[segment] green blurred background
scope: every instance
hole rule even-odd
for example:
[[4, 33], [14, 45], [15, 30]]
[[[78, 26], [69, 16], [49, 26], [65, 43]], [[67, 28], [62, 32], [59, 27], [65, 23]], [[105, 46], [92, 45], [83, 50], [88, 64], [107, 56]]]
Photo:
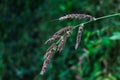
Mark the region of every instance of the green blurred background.
[[82, 21], [78, 22], [78, 20], [74, 20], [56, 21], [50, 21], [70, 13], [82, 13], [91, 15], [95, 17], [99, 17], [120, 12], [120, 0], [0, 0], [0, 80], [120, 80], [120, 17], [115, 17], [107, 19], [101, 20], [87, 24], [83, 32], [81, 41], [79, 49], [75, 51], [74, 47], [76, 39], [77, 29], [76, 30], [67, 41], [67, 42], [62, 53], [56, 53], [51, 62], [48, 69], [43, 76], [37, 76], [40, 72], [44, 60], [43, 57], [47, 48], [50, 46], [43, 43], [49, 38], [58, 30], [63, 27], [70, 25], [76, 25]]

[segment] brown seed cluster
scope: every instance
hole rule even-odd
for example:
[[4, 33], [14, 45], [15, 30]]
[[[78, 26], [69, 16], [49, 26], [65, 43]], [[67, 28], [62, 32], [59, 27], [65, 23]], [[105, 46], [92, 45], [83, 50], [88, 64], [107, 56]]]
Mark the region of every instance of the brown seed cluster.
[[50, 62], [52, 58], [54, 51], [55, 51], [56, 43], [53, 43], [47, 50], [45, 55], [44, 56], [45, 60], [43, 64], [42, 70], [41, 70], [40, 74], [43, 75], [46, 70], [47, 69]]
[[[45, 44], [52, 42], [54, 43], [46, 50], [46, 54], [44, 56], [45, 60], [44, 61], [43, 66], [40, 73], [42, 76], [46, 70], [47, 69], [50, 62], [54, 53], [58, 51], [61, 52], [62, 51], [67, 39], [73, 31], [74, 28], [75, 30], [76, 26], [68, 26], [66, 27], [65, 27], [57, 31], [57, 32], [53, 34], [53, 36], [46, 41]], [[59, 18], [59, 20], [64, 20], [70, 18], [82, 19], [81, 18], [85, 19], [89, 18], [91, 20], [95, 20], [95, 18], [89, 15], [83, 14], [69, 14], [65, 16]], [[75, 49], [77, 49], [79, 45], [81, 39], [82, 31], [84, 27], [84, 25], [80, 25], [79, 27], [77, 36], [76, 41]]]
[[58, 51], [61, 52], [62, 51], [64, 46], [66, 42], [67, 36], [67, 34], [64, 34], [59, 44], [58, 45]]
[[72, 31], [73, 29], [73, 27], [72, 26], [68, 26], [68, 27], [63, 28], [58, 31], [55, 33], [54, 34], [51, 38], [50, 38], [44, 43], [46, 44], [50, 42], [54, 41], [60, 38], [61, 36], [59, 35], [68, 31]]
[[72, 31], [73, 30], [73, 26], [70, 26], [63, 28], [56, 32], [54, 35], [59, 35], [64, 32], [68, 31]]
[[75, 49], [77, 49], [79, 45], [81, 38], [82, 33], [84, 26], [85, 25], [80, 25], [80, 27], [79, 27], [77, 36], [76, 41]]
[[59, 39], [61, 37], [58, 35], [54, 35], [54, 36], [48, 39], [45, 43], [46, 44], [55, 40]]
[[53, 43], [47, 50], [45, 55], [44, 56], [45, 60], [47, 58], [52, 51], [56, 45], [56, 43]]
[[81, 14], [68, 14], [68, 15], [60, 17], [59, 20], [63, 20], [71, 18], [71, 19], [75, 18], [73, 19], [83, 19], [81, 18], [86, 19], [95, 20], [95, 17], [89, 16], [91, 15]]
[[[54, 54], [56, 50], [57, 51], [61, 52], [63, 50], [63, 46], [64, 46], [68, 36], [70, 35], [73, 29], [73, 27], [72, 26], [68, 26], [68, 27], [63, 28], [56, 32], [52, 37], [48, 39], [45, 43], [46, 44], [52, 41], [56, 41], [54, 40], [58, 39], [58, 42], [54, 43], [46, 50], [46, 54], [44, 56], [45, 60], [44, 61], [43, 66], [40, 73], [42, 76], [46, 70], [47, 69], [50, 62], [52, 58], [53, 52]], [[63, 36], [60, 34], [64, 33]]]

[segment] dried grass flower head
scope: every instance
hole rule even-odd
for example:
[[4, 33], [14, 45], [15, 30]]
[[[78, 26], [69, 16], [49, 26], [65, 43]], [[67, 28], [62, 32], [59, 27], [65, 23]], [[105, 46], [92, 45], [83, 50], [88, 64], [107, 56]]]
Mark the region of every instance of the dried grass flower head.
[[[75, 28], [74, 26], [69, 26], [62, 28], [53, 34], [53, 36], [47, 40], [46, 40], [45, 44], [47, 44], [51, 42], [52, 43], [53, 41], [53, 44], [46, 50], [46, 54], [44, 56], [44, 60], [45, 58], [42, 69], [40, 73], [41, 75], [44, 74], [44, 73], [48, 67], [48, 65], [50, 62], [54, 53], [58, 51], [61, 52], [63, 49], [68, 37], [70, 36]], [[95, 18], [89, 15], [83, 14], [69, 14], [65, 16], [59, 18], [59, 20], [64, 20], [70, 18], [83, 19], [81, 18], [85, 19], [90, 18], [88, 19], [92, 20]], [[79, 27], [78, 32], [77, 38], [76, 41], [76, 50], [78, 48], [80, 40], [81, 34], [83, 27], [83, 25]]]
[[46, 54], [44, 56], [45, 60], [44, 61], [43, 66], [40, 73], [42, 76], [46, 70], [47, 69], [50, 62], [54, 53], [58, 51], [60, 52], [62, 51], [64, 46], [67, 41], [67, 38], [71, 36], [70, 35], [76, 30], [73, 29], [77, 29], [75, 28], [79, 27], [78, 30], [77, 36], [76, 39], [75, 49], [77, 49], [79, 46], [79, 42], [80, 44], [81, 37], [83, 30], [83, 29], [85, 25], [86, 24], [91, 23], [91, 22], [106, 18], [112, 17], [115, 16], [119, 16], [120, 14], [120, 13], [116, 13], [116, 14], [104, 16], [102, 17], [96, 18], [90, 15], [86, 14], [69, 14], [65, 16], [60, 17], [58, 20], [62, 21], [63, 20], [70, 19], [68, 18], [73, 19], [88, 19], [90, 20], [84, 23], [82, 23], [76, 26], [68, 26], [61, 29], [54, 33], [53, 36], [46, 41], [45, 44], [47, 44], [51, 42], [53, 44], [46, 50]]

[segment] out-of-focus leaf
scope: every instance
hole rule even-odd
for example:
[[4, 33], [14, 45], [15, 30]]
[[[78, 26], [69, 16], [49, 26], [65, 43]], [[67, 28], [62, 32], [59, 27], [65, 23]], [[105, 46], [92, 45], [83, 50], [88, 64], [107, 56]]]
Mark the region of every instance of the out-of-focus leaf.
[[120, 32], [114, 32], [112, 36], [109, 38], [112, 40], [120, 40]]
[[105, 46], [110, 46], [111, 44], [109, 37], [106, 36], [102, 38], [102, 44], [107, 45]]
[[111, 74], [107, 75], [109, 76], [110, 80], [118, 80]]
[[63, 4], [62, 4], [58, 7], [63, 11], [67, 10], [66, 9], [66, 6]]

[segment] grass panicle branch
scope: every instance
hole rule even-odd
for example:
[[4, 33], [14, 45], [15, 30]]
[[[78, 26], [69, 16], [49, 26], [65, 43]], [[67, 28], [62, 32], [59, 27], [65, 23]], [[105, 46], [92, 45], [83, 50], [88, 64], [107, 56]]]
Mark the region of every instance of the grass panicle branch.
[[45, 55], [44, 56], [45, 60], [47, 57], [54, 48], [56, 45], [56, 43], [53, 43], [47, 50]]
[[95, 18], [89, 15], [85, 14], [68, 14], [68, 15], [60, 17], [59, 20], [63, 20], [71, 18], [69, 19], [87, 19], [94, 20]]
[[103, 19], [109, 18], [117, 16], [120, 16], [120, 13], [117, 13], [109, 15], [96, 18], [93, 20], [88, 21], [83, 23], [77, 24], [79, 25], [74, 26], [74, 29], [78, 27], [82, 24], [85, 25], [90, 23], [93, 22]]
[[62, 38], [59, 44], [58, 45], [58, 51], [61, 52], [62, 51], [64, 46], [66, 42], [67, 36], [67, 34], [64, 34], [62, 37]]
[[59, 35], [64, 32], [73, 30], [73, 26], [68, 26], [66, 27], [65, 27], [56, 32], [53, 36], [58, 35]]
[[76, 41], [75, 49], [77, 49], [79, 45], [81, 38], [82, 33], [84, 26], [85, 25], [80, 25], [80, 27], [79, 27], [77, 36]]
[[47, 52], [53, 49], [56, 45], [56, 43], [53, 43], [47, 50]]
[[47, 50], [45, 55], [44, 56], [45, 60], [44, 61], [43, 66], [40, 73], [42, 76], [46, 70], [47, 69], [50, 62], [52, 58], [53, 54], [56, 50], [56, 43], [53, 43]]
[[[46, 50], [46, 54], [44, 56], [45, 60], [44, 61], [43, 66], [40, 73], [42, 76], [48, 67], [48, 63], [49, 64], [52, 58], [53, 54], [54, 53], [58, 51], [60, 52], [62, 51], [67, 39], [73, 31], [73, 29], [77, 29], [75, 28], [79, 27], [78, 29], [78, 33], [77, 35], [75, 49], [77, 49], [79, 45], [80, 42], [83, 29], [86, 24], [97, 21], [98, 20], [99, 20], [112, 17], [116, 16], [120, 16], [120, 13], [116, 13], [116, 14], [109, 15], [97, 18], [94, 17], [90, 15], [84, 14], [69, 14], [65, 16], [60, 17], [58, 20], [63, 20], [71, 18], [72, 19], [87, 19], [89, 18], [90, 20], [86, 22], [78, 24], [79, 25], [73, 26], [68, 26], [63, 28], [59, 30], [55, 33], [54, 33], [52, 37], [48, 39], [45, 43], [46, 44], [53, 41], [55, 42]], [[57, 40], [56, 42], [54, 41]]]
[[58, 35], [54, 35], [54, 36], [48, 39], [45, 43], [46, 44], [50, 42], [54, 41], [60, 38], [60, 36]]

